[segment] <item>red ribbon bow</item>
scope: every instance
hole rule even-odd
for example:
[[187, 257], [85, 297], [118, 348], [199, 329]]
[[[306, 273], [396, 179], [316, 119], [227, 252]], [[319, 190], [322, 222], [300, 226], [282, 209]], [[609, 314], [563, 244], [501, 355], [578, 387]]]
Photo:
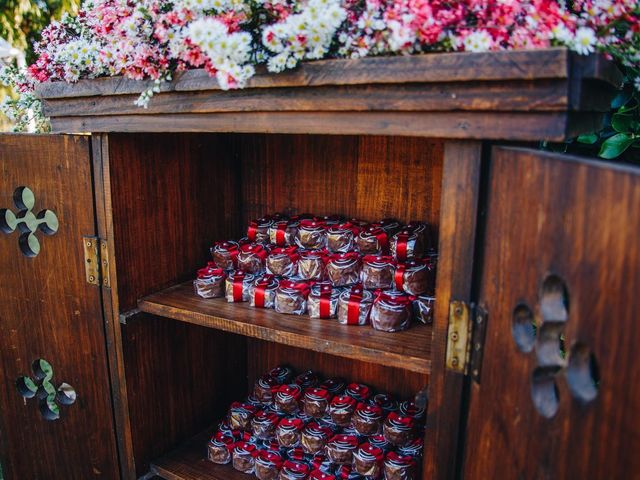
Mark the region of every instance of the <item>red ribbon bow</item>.
[[363, 298], [363, 290], [362, 286], [359, 285], [352, 287], [348, 301], [347, 320], [347, 325], [359, 325], [360, 308], [361, 302]]
[[330, 284], [320, 284], [320, 303], [319, 308], [320, 312], [320, 318], [326, 319], [330, 318], [331, 314], [331, 301], [333, 289]]
[[234, 302], [243, 302], [243, 293], [244, 287], [245, 273], [241, 271], [237, 271], [233, 276], [233, 298]]
[[284, 280], [279, 284], [282, 288], [291, 290], [295, 290], [301, 293], [305, 298], [309, 296], [310, 290], [309, 284], [302, 282], [297, 282], [289, 280]]
[[409, 236], [408, 232], [403, 232], [396, 235], [396, 256], [398, 261], [407, 261]]
[[258, 282], [256, 282], [254, 293], [254, 301], [255, 307], [260, 308], [265, 308], [265, 292], [267, 288], [271, 285], [274, 279], [274, 275], [267, 274], [262, 277]]

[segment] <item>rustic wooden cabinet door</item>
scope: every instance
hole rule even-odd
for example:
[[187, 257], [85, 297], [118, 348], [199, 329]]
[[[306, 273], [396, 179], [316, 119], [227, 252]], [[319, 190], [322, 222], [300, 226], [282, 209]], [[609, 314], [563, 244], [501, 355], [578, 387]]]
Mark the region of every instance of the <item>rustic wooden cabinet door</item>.
[[492, 153], [478, 301], [488, 313], [488, 317], [480, 383], [471, 382], [463, 471], [466, 479], [537, 479], [620, 478], [635, 477], [640, 470], [640, 321], [640, 169], [526, 150], [497, 148]]
[[2, 135], [0, 139], [0, 409], [1, 460], [6, 480], [117, 478], [118, 468], [108, 374], [100, 288], [86, 283], [82, 236], [94, 236], [96, 231], [89, 137]]

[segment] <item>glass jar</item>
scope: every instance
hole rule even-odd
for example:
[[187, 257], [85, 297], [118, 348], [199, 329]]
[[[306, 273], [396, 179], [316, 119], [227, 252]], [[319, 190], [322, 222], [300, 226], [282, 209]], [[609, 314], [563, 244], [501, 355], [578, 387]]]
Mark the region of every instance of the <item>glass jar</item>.
[[258, 401], [268, 405], [273, 403], [274, 392], [279, 386], [277, 379], [272, 376], [268, 374], [264, 374], [258, 379], [254, 385], [254, 395]]
[[260, 450], [257, 455], [255, 461], [255, 476], [260, 480], [277, 480], [284, 461], [281, 454], [279, 452], [271, 450]]
[[347, 385], [345, 389], [345, 394], [353, 398], [358, 402], [364, 402], [368, 401], [372, 393], [371, 389], [366, 385], [353, 382]]
[[385, 218], [372, 225], [378, 226], [384, 230], [387, 234], [389, 239], [394, 236], [397, 232], [401, 230], [402, 226], [399, 221], [393, 218]]
[[327, 232], [325, 222], [312, 219], [306, 219], [300, 221], [296, 238], [296, 243], [300, 248], [314, 250], [326, 248]]
[[348, 290], [342, 292], [338, 300], [338, 307], [337, 314], [338, 322], [345, 325], [368, 325], [370, 313], [374, 298], [372, 293], [363, 289], [361, 285], [357, 285]]
[[327, 411], [331, 397], [328, 391], [322, 388], [313, 387], [305, 390], [304, 401], [304, 412], [314, 418], [320, 418], [324, 416]]
[[343, 427], [349, 425], [358, 402], [353, 397], [345, 395], [334, 397], [330, 403], [329, 410], [329, 415], [336, 425]]
[[435, 304], [435, 297], [426, 295], [419, 295], [413, 302], [413, 318], [419, 322], [425, 324], [431, 324], [433, 321], [433, 315]]
[[254, 473], [255, 467], [255, 456], [257, 447], [249, 442], [241, 441], [235, 444], [232, 455], [233, 465], [234, 469], [243, 473], [250, 474]]
[[414, 480], [416, 471], [416, 462], [413, 457], [406, 455], [402, 455], [396, 452], [392, 451], [386, 455], [383, 466], [384, 476], [384, 480]]
[[307, 479], [310, 471], [310, 468], [308, 464], [302, 461], [288, 460], [283, 463], [283, 465], [279, 475], [279, 480], [302, 480]]
[[279, 247], [272, 250], [269, 254], [266, 260], [266, 267], [267, 273], [282, 277], [289, 277], [297, 275], [299, 255], [297, 253], [297, 247], [293, 246], [288, 247]]
[[257, 412], [257, 408], [255, 406], [245, 403], [237, 402], [233, 402], [230, 407], [228, 414], [228, 419], [229, 427], [234, 430], [250, 431], [250, 427], [251, 421]]
[[352, 285], [358, 283], [360, 279], [361, 266], [360, 255], [356, 252], [348, 252], [330, 255], [329, 259], [326, 266], [327, 276], [330, 282], [335, 286], [340, 287]]
[[237, 258], [238, 269], [248, 273], [255, 274], [263, 273], [266, 269], [266, 259], [269, 253], [269, 252], [265, 246], [258, 243], [248, 243], [240, 246], [240, 249]]
[[253, 418], [251, 421], [251, 430], [254, 436], [259, 439], [267, 439], [272, 438], [275, 434], [276, 428], [281, 418], [273, 412], [265, 411], [259, 411]]
[[310, 251], [303, 251], [299, 252], [300, 257], [298, 261], [298, 275], [302, 280], [315, 281], [323, 281], [326, 277], [326, 264], [328, 261], [328, 253], [324, 250]]
[[406, 400], [408, 401], [401, 402], [399, 407], [399, 411], [401, 415], [413, 417], [417, 422], [421, 422], [425, 420], [426, 406], [418, 406], [414, 401]]
[[281, 448], [290, 448], [299, 446], [301, 439], [301, 433], [304, 427], [304, 423], [299, 418], [291, 417], [286, 417], [280, 421], [276, 429], [276, 438]]
[[214, 262], [209, 262], [208, 266], [197, 271], [197, 277], [194, 281], [194, 290], [197, 295], [203, 298], [218, 298], [224, 296], [224, 284], [226, 277], [224, 270], [215, 267]]
[[396, 271], [394, 277], [394, 285], [397, 290], [404, 291], [412, 295], [420, 295], [429, 292], [433, 292], [435, 279], [433, 266], [429, 260], [425, 259], [413, 260], [397, 265]]
[[319, 386], [329, 391], [332, 396], [341, 395], [345, 389], [346, 385], [345, 381], [341, 378], [337, 377], [326, 378], [323, 382], [321, 382]]
[[226, 435], [221, 432], [217, 432], [210, 440], [208, 447], [208, 460], [217, 464], [227, 464], [231, 461], [232, 451], [234, 447], [235, 441], [231, 436]]
[[378, 393], [372, 397], [369, 401], [372, 404], [377, 405], [387, 414], [393, 411], [397, 411], [399, 407], [397, 402], [391, 395], [383, 393]]
[[308, 313], [311, 318], [319, 318], [324, 319], [335, 318], [337, 314], [338, 299], [342, 291], [342, 289], [333, 286], [328, 282], [319, 282], [311, 287], [308, 299], [307, 306]]
[[395, 270], [395, 262], [391, 256], [367, 255], [363, 257], [361, 277], [362, 286], [366, 289], [387, 289], [393, 286]]
[[350, 465], [352, 462], [354, 452], [358, 445], [357, 437], [350, 435], [338, 434], [330, 439], [326, 446], [326, 452], [327, 456], [332, 463], [340, 465]]
[[229, 272], [225, 282], [225, 295], [227, 302], [233, 303], [234, 302], [245, 302], [249, 301], [250, 297], [249, 291], [252, 283], [255, 279], [255, 275], [238, 270]]
[[305, 454], [314, 455], [320, 452], [324, 452], [325, 447], [328, 440], [332, 435], [333, 433], [328, 427], [321, 427], [317, 422], [311, 422], [303, 429], [301, 436], [301, 445]]
[[318, 374], [311, 370], [306, 371], [301, 373], [294, 378], [294, 383], [300, 386], [303, 390], [303, 391], [311, 387], [315, 387], [319, 384], [320, 380]]
[[282, 384], [289, 383], [292, 379], [294, 374], [293, 370], [289, 367], [281, 365], [273, 368], [267, 373], [276, 380], [278, 384]]
[[393, 446], [385, 437], [383, 434], [377, 434], [369, 437], [368, 439], [370, 444], [383, 450], [385, 453], [391, 450]]
[[383, 434], [388, 441], [395, 446], [400, 447], [408, 445], [414, 437], [415, 433], [415, 421], [413, 417], [403, 415], [397, 412], [391, 412], [387, 417], [383, 425]]
[[387, 255], [389, 250], [389, 237], [386, 231], [378, 226], [369, 226], [362, 230], [356, 238], [356, 245], [359, 252], [363, 255]]
[[392, 256], [399, 262], [405, 262], [412, 259], [421, 257], [424, 253], [424, 248], [421, 242], [421, 237], [416, 233], [409, 230], [403, 230], [393, 236], [390, 242], [390, 251]]
[[281, 385], [276, 392], [274, 399], [276, 409], [286, 414], [294, 414], [300, 410], [300, 404], [302, 393], [302, 388], [296, 384], [290, 384], [286, 385]]
[[258, 308], [274, 308], [275, 302], [275, 293], [279, 284], [279, 280], [273, 275], [266, 274], [254, 281], [249, 289], [249, 297], [250, 306]]
[[353, 471], [364, 476], [374, 478], [378, 478], [382, 470], [382, 465], [384, 458], [384, 452], [378, 447], [374, 446], [367, 442], [359, 446], [355, 451], [353, 455]]
[[273, 223], [268, 230], [270, 242], [278, 247], [282, 247], [295, 245], [295, 241], [299, 225], [299, 222], [295, 221], [288, 221], [282, 220]]
[[275, 310], [280, 313], [289, 314], [301, 315], [305, 313], [307, 308], [307, 300], [310, 290], [309, 285], [304, 282], [298, 282], [287, 280], [282, 280], [279, 286], [276, 290], [275, 299]]
[[353, 426], [360, 435], [369, 436], [381, 432], [383, 413], [382, 409], [376, 405], [371, 405], [363, 403], [360, 403], [356, 408], [351, 421]]
[[416, 437], [408, 444], [397, 449], [398, 453], [409, 456], [413, 457], [414, 459], [422, 457], [424, 445], [423, 438], [419, 437]]
[[252, 220], [249, 224], [247, 231], [247, 237], [250, 242], [265, 243], [269, 243], [269, 228], [273, 225], [274, 221], [272, 217], [267, 216], [254, 220]]
[[362, 229], [361, 227], [351, 222], [346, 222], [328, 227], [327, 232], [327, 249], [332, 252], [337, 253], [345, 253], [354, 249], [355, 247], [355, 239]]
[[410, 326], [412, 298], [410, 296], [400, 292], [386, 291], [377, 296], [373, 303], [370, 318], [371, 323], [374, 329], [387, 332], [396, 332], [404, 330]]
[[210, 251], [213, 261], [217, 267], [226, 270], [232, 270], [237, 269], [237, 257], [239, 250], [239, 246], [238, 242], [232, 241], [224, 241], [222, 242], [216, 242], [213, 247], [211, 247]]

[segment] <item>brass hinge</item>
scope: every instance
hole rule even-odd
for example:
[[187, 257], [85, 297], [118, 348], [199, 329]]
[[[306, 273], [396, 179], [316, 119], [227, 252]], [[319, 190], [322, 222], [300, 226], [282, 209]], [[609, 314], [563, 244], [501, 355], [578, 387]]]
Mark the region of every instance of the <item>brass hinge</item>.
[[85, 262], [85, 271], [87, 283], [97, 286], [103, 286], [109, 288], [111, 287], [110, 276], [108, 246], [106, 241], [93, 236], [86, 236], [82, 238]]
[[462, 301], [454, 300], [450, 302], [449, 315], [449, 322], [447, 336], [446, 363], [447, 369], [466, 375], [471, 373], [473, 379], [479, 383], [484, 345], [484, 341], [487, 319], [486, 311], [474, 303], [470, 305]]

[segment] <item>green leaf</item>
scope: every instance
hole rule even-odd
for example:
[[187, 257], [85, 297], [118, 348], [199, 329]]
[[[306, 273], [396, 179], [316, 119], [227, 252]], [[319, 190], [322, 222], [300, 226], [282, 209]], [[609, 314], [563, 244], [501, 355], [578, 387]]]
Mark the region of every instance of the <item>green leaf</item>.
[[616, 113], [612, 117], [611, 123], [613, 128], [618, 132], [624, 133], [630, 131], [633, 118], [631, 115], [627, 115]]
[[594, 133], [589, 133], [591, 134], [587, 134], [581, 135], [577, 137], [577, 141], [578, 143], [589, 144], [593, 144], [597, 142], [599, 137], [598, 138], [598, 134]]
[[617, 157], [623, 153], [634, 141], [634, 138], [624, 133], [618, 133], [605, 141], [602, 145], [599, 156], [606, 159], [612, 159]]

